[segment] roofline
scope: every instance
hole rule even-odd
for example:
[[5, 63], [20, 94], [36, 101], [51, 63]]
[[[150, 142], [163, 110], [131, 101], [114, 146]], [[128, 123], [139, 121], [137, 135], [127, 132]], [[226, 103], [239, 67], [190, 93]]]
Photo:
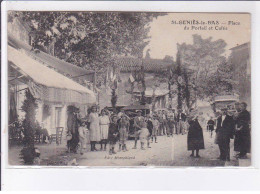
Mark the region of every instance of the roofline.
[[[41, 50], [41, 54], [46, 56], [52, 59], [52, 60], [56, 60], [57, 62], [62, 63], [67, 66], [79, 71], [83, 71], [81, 73], [76, 75], [72, 75], [72, 77], [75, 77], [80, 76], [84, 74], [93, 74], [96, 72], [94, 71], [87, 70], [81, 67], [72, 64], [62, 60], [54, 56], [49, 55], [49, 54], [42, 51]], [[29, 44], [27, 44], [10, 35], [8, 35], [8, 43], [9, 45], [13, 43], [10, 42], [10, 38], [11, 39], [17, 43], [18, 43], [21, 48], [26, 50], [27, 53], [30, 49], [31, 49]], [[52, 67], [56, 69], [61, 72], [66, 73], [68, 73], [61, 70], [63, 69], [59, 68], [59, 69], [50, 63], [45, 62], [47, 61], [42, 61], [42, 57], [38, 55], [33, 54], [35, 53], [30, 52], [29, 55], [32, 57], [38, 58], [41, 62], [47, 64], [47, 65]]]
[[248, 42], [241, 44], [231, 48], [228, 50], [235, 50], [240, 48], [246, 45], [249, 45], [250, 43], [251, 42]]

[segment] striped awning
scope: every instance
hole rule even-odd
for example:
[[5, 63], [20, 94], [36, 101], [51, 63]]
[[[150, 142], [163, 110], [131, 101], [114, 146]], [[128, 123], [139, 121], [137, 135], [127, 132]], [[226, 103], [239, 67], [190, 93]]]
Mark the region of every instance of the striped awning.
[[18, 71], [27, 78], [28, 82], [27, 83], [31, 92], [35, 98], [40, 99], [44, 101], [62, 103], [70, 104], [74, 103], [81, 104], [92, 104], [96, 102], [96, 97], [93, 91], [90, 90], [74, 81], [59, 73], [52, 69], [51, 69], [36, 61], [20, 50], [17, 50], [8, 45], [8, 61], [11, 66]]

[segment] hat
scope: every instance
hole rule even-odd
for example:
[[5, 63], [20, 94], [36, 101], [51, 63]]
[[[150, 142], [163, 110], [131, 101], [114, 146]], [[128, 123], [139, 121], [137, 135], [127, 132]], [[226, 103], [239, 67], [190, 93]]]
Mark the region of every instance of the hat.
[[97, 105], [93, 105], [92, 104], [91, 109], [96, 108], [97, 108]]
[[126, 117], [124, 118], [128, 118], [129, 117], [125, 114], [123, 114], [122, 113], [121, 118]]
[[135, 111], [138, 113], [139, 112], [143, 112], [140, 110]]
[[69, 132], [66, 137], [66, 140], [69, 141], [72, 139], [72, 134]]
[[115, 115], [111, 115], [111, 119], [114, 119], [115, 117], [118, 118], [117, 115], [113, 114]]

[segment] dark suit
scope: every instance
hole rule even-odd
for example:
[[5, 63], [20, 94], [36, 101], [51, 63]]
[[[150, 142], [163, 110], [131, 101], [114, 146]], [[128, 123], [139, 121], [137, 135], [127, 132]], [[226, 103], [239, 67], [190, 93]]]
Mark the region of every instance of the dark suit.
[[183, 135], [185, 131], [184, 130], [184, 125], [183, 127], [185, 120], [186, 122], [186, 115], [183, 113], [178, 113], [176, 120], [177, 122], [177, 127], [178, 131], [177, 129], [178, 133], [176, 134], [182, 133]]
[[225, 160], [230, 160], [230, 139], [233, 139], [234, 133], [234, 121], [232, 117], [228, 115], [227, 114], [223, 122], [222, 121], [222, 116], [218, 117], [217, 122], [217, 126], [216, 130], [217, 136], [217, 144], [219, 145], [220, 153], [220, 159]]
[[183, 113], [178, 113], [177, 116], [176, 121], [179, 122], [180, 121], [180, 117], [182, 122], [183, 120], [185, 123], [186, 119], [186, 115]]
[[235, 135], [234, 148], [235, 151], [239, 151], [241, 156], [243, 156], [250, 152], [250, 130], [249, 126], [250, 122], [250, 113], [246, 110], [239, 113], [235, 120], [235, 122], [238, 128], [242, 128], [240, 129], [242, 130], [236, 131]]

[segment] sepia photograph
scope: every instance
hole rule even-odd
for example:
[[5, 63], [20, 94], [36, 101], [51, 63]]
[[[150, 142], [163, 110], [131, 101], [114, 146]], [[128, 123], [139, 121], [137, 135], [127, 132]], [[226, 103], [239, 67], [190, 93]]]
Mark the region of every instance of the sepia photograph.
[[21, 166], [51, 166], [60, 167], [64, 166], [103, 167], [171, 167], [251, 167], [251, 13], [184, 13], [162, 12], [115, 12], [79, 11], [7, 11], [7, 21], [8, 97], [8, 163], [10, 167]]

